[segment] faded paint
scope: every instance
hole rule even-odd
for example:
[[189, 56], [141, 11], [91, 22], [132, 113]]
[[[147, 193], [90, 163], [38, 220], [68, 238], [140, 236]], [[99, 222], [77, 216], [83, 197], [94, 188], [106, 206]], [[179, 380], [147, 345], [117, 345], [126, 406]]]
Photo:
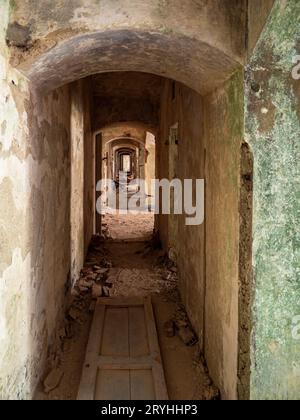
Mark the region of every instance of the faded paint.
[[204, 107], [206, 162], [205, 174], [206, 178], [206, 272], [205, 327], [205, 354], [212, 377], [221, 390], [224, 398], [229, 399], [237, 399], [238, 326], [239, 254], [239, 210], [240, 188], [240, 151], [243, 135], [243, 73], [239, 70], [223, 88], [217, 90], [204, 98]]

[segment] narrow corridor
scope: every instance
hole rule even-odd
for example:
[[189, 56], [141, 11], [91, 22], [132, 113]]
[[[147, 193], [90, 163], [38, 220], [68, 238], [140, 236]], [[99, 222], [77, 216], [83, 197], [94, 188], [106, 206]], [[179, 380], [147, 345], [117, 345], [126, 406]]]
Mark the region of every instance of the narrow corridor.
[[95, 237], [80, 278], [73, 291], [73, 298], [64, 325], [60, 331], [60, 346], [55, 353], [48, 356], [48, 374], [44, 382], [39, 388], [35, 398], [53, 400], [76, 399], [78, 391], [92, 319], [96, 304], [96, 299], [100, 297], [139, 298], [151, 296], [152, 300], [156, 325], [169, 397], [176, 400], [190, 400], [215, 399], [219, 398], [218, 390], [213, 386], [205, 368], [202, 363], [196, 336], [192, 329], [179, 296], [177, 285], [177, 268], [164, 254], [161, 250], [153, 248], [153, 241], [143, 242], [124, 242], [117, 239], [103, 242], [99, 237]]

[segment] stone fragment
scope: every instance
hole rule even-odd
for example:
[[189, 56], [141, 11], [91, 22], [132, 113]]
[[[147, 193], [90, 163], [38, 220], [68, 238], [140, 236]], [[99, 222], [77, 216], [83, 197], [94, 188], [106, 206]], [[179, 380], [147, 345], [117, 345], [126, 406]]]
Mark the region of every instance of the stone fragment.
[[76, 321], [79, 319], [80, 315], [80, 311], [76, 308], [72, 306], [69, 311], [68, 314], [70, 318]]
[[59, 385], [63, 377], [64, 373], [62, 369], [60, 368], [55, 368], [50, 372], [44, 381], [43, 386], [44, 384], [44, 392], [47, 393], [57, 388]]
[[218, 388], [216, 386], [212, 385], [207, 387], [203, 390], [203, 392], [202, 399], [208, 401], [219, 400], [220, 398], [220, 392]]
[[81, 292], [85, 292], [89, 290], [93, 285], [93, 281], [91, 280], [84, 279], [80, 279], [79, 283], [78, 285]]
[[184, 326], [179, 327], [178, 331], [178, 335], [185, 345], [190, 346], [191, 346], [195, 345], [198, 341], [197, 337], [192, 329], [188, 324], [187, 326], [183, 327]]
[[90, 313], [93, 313], [95, 311], [96, 305], [96, 301], [94, 301], [96, 300], [92, 301], [90, 305], [88, 310], [89, 310]]
[[94, 284], [92, 288], [92, 296], [94, 299], [98, 299], [97, 298], [102, 296], [102, 286], [98, 284]]
[[108, 287], [107, 286], [103, 286], [103, 288], [102, 286], [103, 296], [108, 297], [110, 296], [110, 291]]
[[164, 331], [166, 336], [172, 338], [170, 337], [174, 337], [175, 333], [175, 324], [173, 320], [168, 320], [170, 321], [165, 322], [164, 327]]

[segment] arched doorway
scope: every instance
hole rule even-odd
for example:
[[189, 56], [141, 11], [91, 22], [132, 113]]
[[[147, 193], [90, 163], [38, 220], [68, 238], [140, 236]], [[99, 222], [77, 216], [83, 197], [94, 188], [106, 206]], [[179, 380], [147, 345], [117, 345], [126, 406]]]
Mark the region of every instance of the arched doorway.
[[[16, 59], [13, 87], [9, 85], [18, 101], [14, 102], [16, 113], [22, 122], [22, 137], [34, 162], [26, 162], [26, 177], [30, 182], [33, 202], [22, 226], [30, 259], [26, 275], [30, 282], [38, 283], [37, 292], [29, 286], [30, 306], [35, 307], [35, 314], [43, 314], [43, 319], [37, 315], [32, 319], [34, 336], [29, 335], [28, 357], [36, 361], [37, 349], [42, 343], [35, 338], [41, 330], [43, 339], [49, 347], [55, 340], [56, 324], [64, 306], [64, 299], [70, 286], [70, 259], [74, 275], [81, 267], [93, 229], [91, 214], [94, 210], [94, 168], [90, 164], [94, 151], [93, 141], [87, 141], [93, 130], [88, 115], [91, 111], [89, 94], [93, 89], [89, 75], [119, 71], [145, 73], [162, 77], [160, 129], [161, 151], [157, 157], [157, 170], [161, 177], [168, 177], [168, 143], [170, 127], [179, 121], [178, 155], [182, 163], [180, 177], [205, 177], [207, 181], [207, 219], [205, 230], [199, 227], [195, 234], [189, 229], [178, 230], [182, 247], [178, 262], [182, 277], [182, 295], [190, 317], [196, 329], [212, 375], [225, 398], [237, 398], [238, 323], [239, 197], [240, 165], [240, 150], [243, 132], [243, 81], [241, 76], [244, 38], [241, 33], [245, 17], [239, 8], [238, 30], [230, 24], [227, 13], [230, 6], [207, 10], [207, 20], [204, 26], [198, 24], [197, 15], [204, 13], [193, 3], [182, 15], [175, 11], [182, 24], [178, 32], [178, 20], [165, 20], [155, 8], [151, 22], [145, 26], [145, 10], [138, 8], [138, 19], [125, 28], [117, 13], [116, 22], [112, 22], [114, 30], [105, 28], [102, 18], [88, 21], [87, 29], [77, 27], [75, 31], [64, 27], [51, 34], [47, 29], [38, 49], [20, 57], [18, 50], [12, 51], [12, 59]], [[154, 115], [151, 109], [125, 107], [128, 101], [123, 102], [123, 111], [132, 110], [135, 115], [142, 114], [138, 120], [145, 124], [156, 124], [143, 118]], [[168, 232], [169, 225], [167, 217], [159, 217], [160, 232], [165, 248], [169, 249]], [[74, 222], [74, 234], [75, 254], [70, 257], [68, 226], [71, 218]], [[33, 368], [32, 379], [23, 394], [28, 396], [35, 381]], [[69, 193], [74, 199], [70, 216]], [[47, 232], [47, 242], [43, 243], [41, 232]], [[24, 170], [16, 166], [16, 173], [24, 175]], [[217, 26], [214, 22], [216, 13], [220, 18]], [[100, 15], [107, 14], [111, 5], [106, 8]], [[16, 341], [23, 335], [15, 331]], [[22, 12], [23, 5], [19, 4], [17, 14]], [[80, 24], [80, 17], [76, 14], [76, 25]], [[69, 159], [69, 148], [75, 160]], [[70, 166], [73, 170], [71, 180], [69, 174]], [[41, 180], [41, 184], [35, 185], [35, 179]]]

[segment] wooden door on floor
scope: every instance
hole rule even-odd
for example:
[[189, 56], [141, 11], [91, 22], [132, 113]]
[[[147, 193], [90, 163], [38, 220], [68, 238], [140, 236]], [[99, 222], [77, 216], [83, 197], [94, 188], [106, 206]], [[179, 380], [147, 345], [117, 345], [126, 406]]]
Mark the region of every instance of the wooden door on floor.
[[168, 397], [157, 335], [151, 297], [130, 299], [126, 298], [104, 298], [98, 299], [90, 334], [82, 376], [78, 394], [78, 400], [167, 400]]

